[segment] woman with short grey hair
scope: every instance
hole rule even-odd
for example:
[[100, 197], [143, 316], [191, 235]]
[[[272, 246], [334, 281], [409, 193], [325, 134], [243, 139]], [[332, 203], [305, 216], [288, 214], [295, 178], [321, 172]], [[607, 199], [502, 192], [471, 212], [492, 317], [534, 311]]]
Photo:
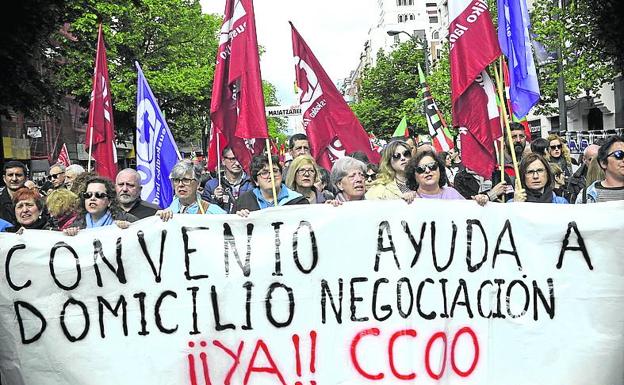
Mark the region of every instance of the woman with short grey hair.
[[180, 160], [173, 168], [170, 174], [170, 178], [175, 195], [171, 205], [166, 209], [155, 212], [163, 221], [167, 221], [172, 218], [174, 214], [225, 214], [226, 212], [217, 205], [202, 200], [198, 190], [201, 173], [189, 160]]
[[344, 157], [337, 160], [333, 165], [330, 176], [330, 180], [339, 192], [336, 196], [336, 200], [343, 202], [350, 201], [363, 200], [366, 190], [365, 186], [366, 178], [366, 164], [356, 159], [349, 157]]

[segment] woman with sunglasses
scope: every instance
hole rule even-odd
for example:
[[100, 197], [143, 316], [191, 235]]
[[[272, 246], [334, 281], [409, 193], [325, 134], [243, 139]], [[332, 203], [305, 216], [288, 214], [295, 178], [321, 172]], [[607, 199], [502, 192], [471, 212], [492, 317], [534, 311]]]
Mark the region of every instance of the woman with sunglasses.
[[567, 146], [560, 137], [556, 134], [550, 134], [547, 139], [549, 143], [548, 150], [548, 158], [549, 162], [559, 165], [564, 174], [566, 182], [572, 174], [572, 162], [569, 150]]
[[300, 155], [291, 162], [288, 173], [286, 177], [286, 185], [288, 188], [301, 194], [307, 199], [310, 204], [325, 203], [327, 199], [323, 191], [318, 191], [315, 185], [320, 179], [320, 170], [313, 158], [309, 155]]
[[[604, 143], [600, 146], [596, 157], [592, 161], [588, 170], [587, 179], [588, 187], [582, 190], [577, 197], [575, 203], [589, 203], [604, 202], [618, 200], [624, 200], [624, 136], [613, 135], [607, 138]], [[590, 172], [595, 161], [604, 172], [604, 176], [592, 182]]]
[[514, 199], [510, 202], [556, 203], [554, 204], [567, 204], [568, 202], [565, 198], [557, 196], [553, 191], [554, 185], [554, 178], [549, 164], [544, 157], [538, 154], [531, 153], [522, 158], [519, 168], [520, 176], [520, 180], [522, 187], [514, 192]]
[[415, 193], [407, 185], [406, 167], [409, 161], [412, 157], [412, 151], [409, 145], [403, 140], [394, 140], [385, 147], [382, 153], [382, 158], [379, 164], [379, 172], [376, 179], [368, 190], [365, 195], [367, 200], [376, 200], [403, 199], [410, 202], [414, 199]]
[[126, 212], [120, 208], [118, 203], [115, 189], [113, 183], [109, 179], [99, 176], [93, 176], [86, 180], [83, 190], [79, 195], [80, 199], [80, 212], [77, 218], [73, 222], [71, 226], [64, 229], [63, 232], [67, 235], [74, 236], [82, 229], [97, 228], [115, 224], [120, 228], [124, 229], [129, 227], [130, 223], [136, 221], [136, 217]]
[[[418, 198], [433, 199], [458, 200], [466, 199], [458, 192], [454, 188], [447, 185], [447, 178], [445, 166], [445, 160], [438, 156], [433, 151], [427, 150], [417, 152], [419, 153], [409, 162], [406, 169], [407, 179], [407, 185], [416, 192]], [[483, 194], [478, 194], [482, 196], [486, 203], [488, 197]], [[480, 204], [482, 203], [478, 198], [477, 200]]]
[[157, 211], [155, 215], [159, 216], [165, 222], [173, 218], [173, 214], [226, 214], [226, 211], [216, 204], [212, 204], [206, 201], [201, 199], [201, 195], [198, 190], [200, 181], [201, 173], [189, 160], [181, 160], [171, 169], [170, 178], [175, 195], [170, 206], [166, 209]]

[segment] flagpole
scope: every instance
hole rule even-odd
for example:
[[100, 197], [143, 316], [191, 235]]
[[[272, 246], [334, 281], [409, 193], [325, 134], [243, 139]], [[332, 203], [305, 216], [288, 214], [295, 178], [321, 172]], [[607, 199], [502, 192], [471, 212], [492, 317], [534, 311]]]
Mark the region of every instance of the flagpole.
[[[498, 68], [494, 65], [495, 79], [496, 77], [497, 88], [498, 94], [501, 101], [501, 109], [503, 117], [503, 120], [507, 134], [507, 137], [510, 144], [514, 142], [512, 137], [508, 119], [506, 106], [503, 102], [502, 77], [502, 73], [499, 73]], [[515, 151], [510, 150], [510, 152], [512, 159], [514, 170], [516, 177], [516, 186], [518, 186], [520, 182], [520, 176], [517, 159], [516, 158]], [[499, 55], [499, 60], [502, 66], [503, 57]]]
[[[505, 181], [504, 175], [505, 176], [504, 166], [505, 160], [504, 154], [505, 148], [505, 126], [503, 116], [506, 116], [501, 109], [499, 112], [499, 118], [501, 130], [500, 149], [499, 159], [500, 165], [499, 163], [501, 178], [501, 182]], [[503, 65], [502, 60], [499, 60], [499, 70], [498, 74], [503, 74]], [[505, 193], [502, 196], [502, 203], [505, 203]], [[499, 98], [501, 106], [506, 102]], [[497, 75], [495, 72], [495, 78]], [[502, 55], [500, 58], [502, 59]]]
[[273, 171], [273, 167], [272, 158], [270, 151], [270, 142], [268, 136], [266, 139], [266, 145], [265, 145], [267, 153], [268, 161], [269, 165], [269, 169], [271, 180], [273, 196], [274, 206], [277, 207], [277, 196], [275, 182], [275, 176]]
[[221, 153], [219, 136], [220, 136], [218, 131], [217, 131], [216, 127], [213, 126], [213, 135], [216, 135], [217, 149], [217, 172], [218, 186], [221, 187]]

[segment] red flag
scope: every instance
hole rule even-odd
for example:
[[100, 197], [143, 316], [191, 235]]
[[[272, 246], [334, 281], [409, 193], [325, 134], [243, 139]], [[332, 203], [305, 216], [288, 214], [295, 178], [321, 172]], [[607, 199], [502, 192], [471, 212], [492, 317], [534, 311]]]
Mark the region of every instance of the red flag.
[[111, 95], [105, 47], [102, 30], [102, 24], [99, 25], [96, 59], [94, 73], [88, 124], [85, 139], [85, 151], [89, 152], [90, 147], [92, 156], [96, 163], [95, 170], [97, 174], [115, 180], [117, 172], [117, 159]]
[[449, 2], [449, 20], [451, 20], [449, 28], [451, 79], [451, 90], [454, 125], [459, 127], [461, 134], [461, 150], [462, 160], [466, 167], [489, 179], [496, 165], [494, 140], [500, 136], [500, 129], [496, 128], [498, 124], [498, 111], [492, 81], [484, 70], [493, 61], [501, 55], [497, 37], [485, 0], [457, 0]]
[[493, 142], [501, 136], [498, 108], [496, 101], [496, 95], [494, 85], [487, 72], [483, 71], [455, 104], [454, 113], [460, 126], [461, 154], [462, 161], [465, 166], [487, 179], [491, 178], [492, 173], [496, 167], [497, 163], [496, 153]]
[[[261, 152], [264, 146], [264, 141], [255, 139], [268, 137], [268, 132], [261, 79], [253, 4], [253, 0], [227, 0], [225, 5], [224, 20], [221, 30], [214, 79], [211, 104], [211, 118], [213, 130], [224, 134], [220, 139], [220, 148], [216, 150], [216, 143], [210, 143], [210, 147], [219, 152], [227, 146], [231, 148], [243, 167], [248, 170], [252, 157]], [[217, 134], [211, 137], [216, 140]]]
[[59, 153], [56, 163], [61, 164], [62, 164], [66, 167], [70, 165], [71, 165], [71, 161], [69, 157], [68, 151], [65, 143], [64, 142]]
[[319, 165], [327, 169], [331, 169], [333, 162], [349, 153], [356, 151], [362, 151], [366, 153], [370, 161], [378, 163], [381, 156], [373, 150], [367, 134], [346, 102], [294, 26], [290, 22], [292, 29], [293, 51], [297, 85], [302, 91], [300, 101], [303, 117], [303, 123], [310, 143], [313, 156]]

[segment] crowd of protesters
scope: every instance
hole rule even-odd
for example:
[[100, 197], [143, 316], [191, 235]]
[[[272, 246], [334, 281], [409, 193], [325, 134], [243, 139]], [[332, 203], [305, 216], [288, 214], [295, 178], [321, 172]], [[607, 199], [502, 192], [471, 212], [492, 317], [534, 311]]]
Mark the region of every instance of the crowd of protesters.
[[[49, 168], [48, 182], [40, 186], [29, 179], [26, 166], [18, 161], [6, 161], [3, 170], [4, 187], [0, 193], [0, 231], [21, 232], [25, 229], [43, 229], [61, 231], [71, 237], [83, 229], [114, 225], [125, 229], [134, 221], [155, 215], [166, 221], [178, 214], [237, 214], [246, 218], [251, 212], [277, 206], [308, 204], [330, 204], [336, 206], [352, 201], [400, 199], [410, 203], [417, 199], [473, 200], [481, 206], [490, 201], [577, 204], [624, 200], [624, 137], [612, 136], [586, 147], [579, 162], [575, 163], [564, 140], [555, 134], [528, 143], [524, 128], [515, 122], [511, 127], [512, 141], [506, 148], [504, 171], [496, 170], [488, 179], [463, 166], [458, 151], [436, 153], [430, 144], [415, 145], [414, 140], [393, 139], [384, 147], [379, 165], [370, 163], [365, 153], [357, 152], [337, 160], [330, 171], [319, 166], [311, 155], [309, 142], [305, 134], [294, 134], [289, 141], [289, 160], [282, 164], [276, 156], [261, 155], [254, 157], [247, 174], [230, 148], [225, 148], [221, 155], [221, 175], [211, 175], [187, 159], [178, 161], [169, 178], [175, 195], [169, 207], [163, 209], [141, 199], [141, 176], [135, 169], [121, 169], [114, 182], [86, 170], [78, 165], [66, 167], [58, 163]], [[515, 175], [512, 163], [512, 150], [519, 163], [519, 175]]]

